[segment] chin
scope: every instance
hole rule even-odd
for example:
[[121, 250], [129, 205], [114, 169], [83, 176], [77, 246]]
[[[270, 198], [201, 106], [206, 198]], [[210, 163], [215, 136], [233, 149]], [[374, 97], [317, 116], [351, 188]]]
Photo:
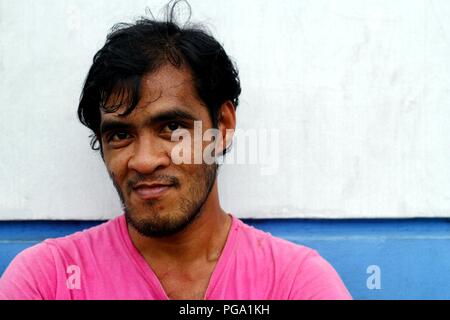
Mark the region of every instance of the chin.
[[175, 214], [170, 214], [169, 212], [161, 213], [162, 212], [154, 213], [143, 212], [135, 214], [127, 210], [126, 215], [128, 223], [142, 235], [148, 237], [160, 238], [174, 235], [186, 228], [192, 221], [189, 216], [178, 216]]

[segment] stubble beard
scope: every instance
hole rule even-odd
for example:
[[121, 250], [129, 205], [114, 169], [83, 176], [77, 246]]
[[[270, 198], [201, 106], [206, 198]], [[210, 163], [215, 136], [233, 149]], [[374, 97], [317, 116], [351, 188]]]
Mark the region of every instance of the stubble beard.
[[[125, 215], [127, 223], [137, 231], [144, 237], [161, 238], [171, 236], [176, 234], [183, 230], [199, 217], [203, 211], [203, 207], [213, 187], [216, 180], [218, 167], [217, 164], [208, 165], [202, 163], [203, 168], [189, 179], [192, 182], [187, 195], [180, 196], [174, 208], [168, 209], [170, 212], [159, 213], [158, 204], [159, 200], [151, 200], [145, 201], [142, 209], [138, 209], [134, 207], [125, 200], [123, 192], [114, 179], [114, 175], [110, 173], [114, 185], [119, 195]], [[145, 210], [145, 214], [139, 214], [138, 210]], [[174, 189], [181, 188], [175, 184]]]

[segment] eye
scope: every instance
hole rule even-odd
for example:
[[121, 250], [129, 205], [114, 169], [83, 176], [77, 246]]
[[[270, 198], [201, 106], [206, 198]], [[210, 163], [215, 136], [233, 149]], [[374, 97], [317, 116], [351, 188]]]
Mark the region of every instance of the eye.
[[108, 141], [113, 142], [119, 142], [130, 138], [130, 135], [126, 132], [117, 132], [115, 133], [110, 135], [108, 139]]
[[171, 131], [175, 131], [181, 128], [182, 127], [180, 123], [176, 122], [172, 122], [170, 123], [165, 127], [167, 128]]

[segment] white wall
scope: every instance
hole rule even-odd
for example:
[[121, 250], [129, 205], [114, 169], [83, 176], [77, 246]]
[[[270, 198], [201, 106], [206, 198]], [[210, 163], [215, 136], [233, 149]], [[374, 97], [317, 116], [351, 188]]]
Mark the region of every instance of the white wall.
[[[194, 21], [205, 22], [238, 64], [241, 74], [243, 93], [238, 113], [239, 128], [279, 129], [279, 171], [274, 175], [261, 175], [261, 165], [224, 165], [220, 177], [221, 195], [225, 209], [243, 217], [327, 217], [332, 218], [450, 216], [450, 2], [445, 0], [334, 1], [316, 0], [245, 0], [191, 0]], [[76, 117], [77, 103], [83, 81], [95, 52], [102, 46], [108, 29], [116, 22], [127, 21], [144, 14], [147, 6], [157, 13], [165, 1], [72, 0], [0, 0], [0, 153], [0, 219], [104, 219], [120, 214], [120, 205], [99, 156], [89, 149], [88, 130], [80, 125]]]

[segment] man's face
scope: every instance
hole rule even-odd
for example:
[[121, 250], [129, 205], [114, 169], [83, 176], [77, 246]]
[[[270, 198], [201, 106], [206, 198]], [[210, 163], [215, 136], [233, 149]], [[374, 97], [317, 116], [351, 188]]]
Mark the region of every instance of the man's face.
[[[194, 121], [202, 121], [203, 132], [213, 126], [207, 109], [197, 96], [190, 72], [186, 68], [178, 69], [167, 64], [154, 73], [143, 77], [141, 87], [141, 99], [135, 110], [127, 116], [120, 116], [124, 111], [124, 106], [112, 114], [103, 112], [100, 132], [105, 164], [122, 201], [128, 223], [144, 236], [161, 237], [175, 234], [195, 219], [206, 200], [215, 182], [217, 166], [204, 164], [185, 164], [175, 165], [171, 158], [171, 151], [180, 142], [171, 140], [173, 132], [178, 129], [186, 129], [194, 137]], [[200, 142], [203, 150], [207, 143]], [[191, 150], [193, 154], [194, 145]]]

